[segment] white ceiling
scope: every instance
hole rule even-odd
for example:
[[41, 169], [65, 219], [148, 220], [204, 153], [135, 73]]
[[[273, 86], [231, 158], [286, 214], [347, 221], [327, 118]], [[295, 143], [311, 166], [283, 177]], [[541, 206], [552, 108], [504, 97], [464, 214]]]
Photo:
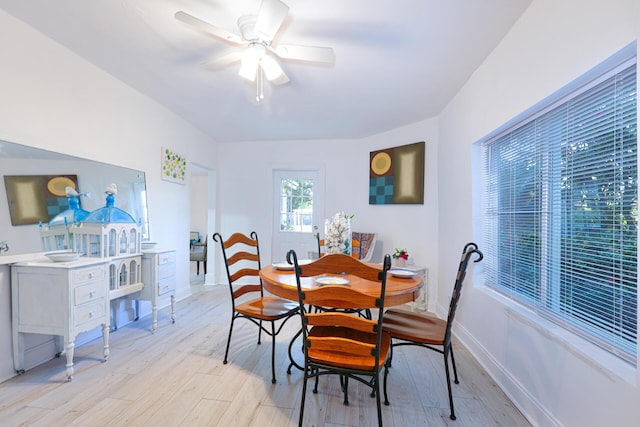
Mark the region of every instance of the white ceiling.
[[132, 87], [163, 104], [220, 142], [263, 140], [361, 138], [416, 122], [438, 114], [497, 44], [532, 0], [283, 0], [291, 9], [274, 42], [333, 47], [336, 55], [335, 65], [331, 66], [279, 61], [292, 82], [284, 86], [265, 85], [265, 100], [257, 104], [255, 86], [237, 75], [239, 64], [217, 71], [210, 71], [202, 66], [203, 62], [237, 49], [233, 45], [192, 29], [174, 19], [174, 12], [182, 10], [224, 29], [239, 34], [236, 24], [238, 16], [257, 13], [261, 0], [0, 0], [0, 8], [65, 46]]

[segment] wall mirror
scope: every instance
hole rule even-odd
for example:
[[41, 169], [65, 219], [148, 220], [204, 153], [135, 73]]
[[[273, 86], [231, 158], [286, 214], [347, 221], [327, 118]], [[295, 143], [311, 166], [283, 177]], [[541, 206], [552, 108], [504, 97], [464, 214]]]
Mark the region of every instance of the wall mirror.
[[[0, 241], [7, 241], [9, 248], [8, 252], [3, 251], [0, 255], [14, 255], [33, 252], [42, 252], [42, 247], [38, 224], [13, 225], [12, 222], [4, 176], [64, 176], [75, 175], [77, 178], [78, 192], [90, 194], [80, 198], [81, 208], [90, 211], [105, 206], [105, 188], [112, 183], [117, 185], [118, 192], [115, 205], [128, 213], [142, 224], [143, 240], [149, 240], [149, 227], [145, 172], [49, 151], [0, 140], [0, 170], [3, 176], [0, 180], [0, 187], [3, 191], [0, 195]], [[9, 195], [17, 190], [12, 188]]]

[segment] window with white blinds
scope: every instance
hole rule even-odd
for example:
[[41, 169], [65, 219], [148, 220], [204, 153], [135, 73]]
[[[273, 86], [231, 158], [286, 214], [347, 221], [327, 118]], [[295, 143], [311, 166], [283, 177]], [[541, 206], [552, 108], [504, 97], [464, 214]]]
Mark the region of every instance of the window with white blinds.
[[484, 265], [487, 284], [532, 307], [546, 317], [566, 327], [628, 361], [635, 364], [637, 347], [637, 240], [638, 200], [636, 63], [635, 58], [550, 106], [482, 144]]

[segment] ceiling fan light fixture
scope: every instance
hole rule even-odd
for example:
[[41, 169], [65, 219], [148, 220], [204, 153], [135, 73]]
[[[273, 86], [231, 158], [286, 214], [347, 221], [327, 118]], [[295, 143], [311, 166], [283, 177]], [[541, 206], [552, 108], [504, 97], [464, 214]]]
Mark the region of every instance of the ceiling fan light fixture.
[[239, 75], [248, 80], [255, 81], [257, 70], [260, 64], [261, 59], [265, 56], [266, 49], [263, 45], [256, 43], [251, 43], [242, 55], [241, 62], [241, 66], [239, 71]]
[[276, 80], [282, 77], [283, 71], [281, 67], [274, 58], [267, 55], [262, 58], [260, 63], [265, 73], [266, 78], [270, 81]]

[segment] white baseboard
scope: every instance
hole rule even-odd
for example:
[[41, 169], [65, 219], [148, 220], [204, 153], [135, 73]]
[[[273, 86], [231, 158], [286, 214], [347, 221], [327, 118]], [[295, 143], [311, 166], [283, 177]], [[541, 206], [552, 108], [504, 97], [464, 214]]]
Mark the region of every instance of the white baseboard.
[[500, 388], [533, 426], [555, 426], [560, 427], [562, 426], [544, 406], [533, 396], [528, 391], [524, 386], [501, 365], [497, 359], [490, 353], [464, 328], [458, 324], [454, 324], [454, 329], [453, 333], [458, 340], [471, 354]]

